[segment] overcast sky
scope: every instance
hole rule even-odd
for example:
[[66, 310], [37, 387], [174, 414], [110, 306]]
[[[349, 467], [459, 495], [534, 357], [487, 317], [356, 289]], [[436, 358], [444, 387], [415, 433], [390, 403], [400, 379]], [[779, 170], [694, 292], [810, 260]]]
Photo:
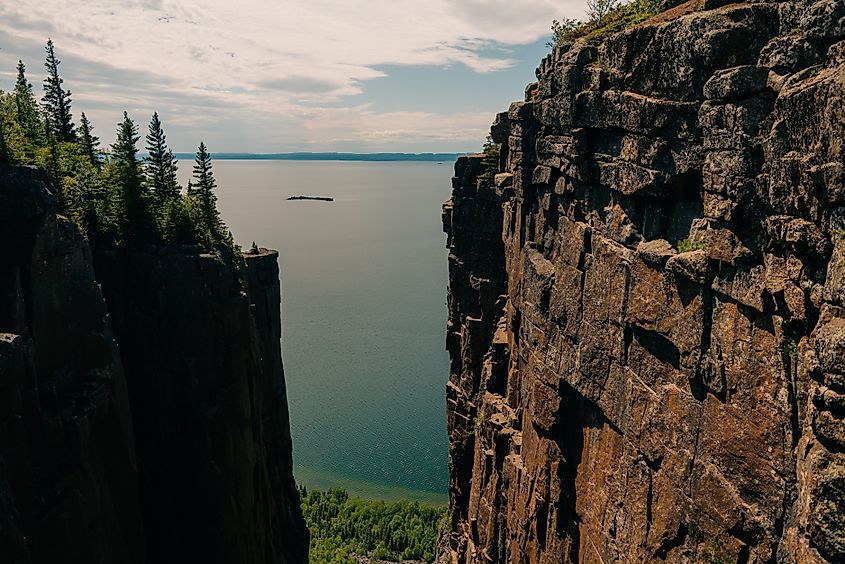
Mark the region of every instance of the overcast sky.
[[66, 87], [72, 91], [74, 117], [84, 110], [105, 143], [113, 141], [113, 130], [124, 109], [145, 128], [154, 109], [160, 113], [172, 149], [191, 152], [201, 139], [215, 152], [353, 151], [461, 151], [478, 149], [495, 114], [520, 97], [535, 68], [546, 53], [551, 19], [582, 16], [584, 0], [205, 0], [201, 3], [164, 0], [5, 0], [0, 3], [0, 89], [12, 89], [17, 59], [22, 59], [40, 97], [46, 38], [53, 38]]

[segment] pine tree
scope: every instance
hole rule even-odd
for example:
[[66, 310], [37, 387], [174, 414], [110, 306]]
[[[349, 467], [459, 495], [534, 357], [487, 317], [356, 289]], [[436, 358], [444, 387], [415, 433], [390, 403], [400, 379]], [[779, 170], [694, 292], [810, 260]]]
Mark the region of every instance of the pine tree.
[[16, 115], [17, 122], [21, 127], [29, 140], [33, 143], [38, 142], [39, 131], [38, 109], [32, 86], [28, 81], [25, 74], [26, 68], [22, 61], [19, 60], [17, 67], [18, 72], [14, 91]]
[[217, 197], [214, 191], [217, 186], [213, 175], [211, 158], [203, 141], [201, 142], [197, 150], [193, 172], [194, 182], [192, 186], [192, 193], [198, 199], [203, 219], [213, 239], [218, 243], [221, 239], [222, 223], [216, 205]]
[[76, 141], [76, 135], [71, 113], [71, 92], [62, 88], [63, 80], [59, 77], [58, 68], [61, 62], [55, 55], [53, 41], [49, 38], [46, 47], [47, 58], [45, 64], [47, 71], [47, 77], [44, 82], [44, 95], [43, 100], [48, 114], [51, 118], [52, 126], [57, 138], [61, 141]]
[[152, 115], [149, 127], [149, 132], [146, 137], [146, 148], [149, 154], [146, 160], [146, 170], [148, 183], [159, 202], [175, 199], [179, 197], [180, 188], [177, 179], [177, 161], [172, 152], [167, 146], [166, 137], [157, 112]]
[[84, 112], [81, 114], [80, 133], [80, 147], [84, 155], [88, 157], [90, 161], [95, 167], [99, 168], [102, 163], [100, 159], [99, 142], [99, 137], [93, 135], [93, 128]]

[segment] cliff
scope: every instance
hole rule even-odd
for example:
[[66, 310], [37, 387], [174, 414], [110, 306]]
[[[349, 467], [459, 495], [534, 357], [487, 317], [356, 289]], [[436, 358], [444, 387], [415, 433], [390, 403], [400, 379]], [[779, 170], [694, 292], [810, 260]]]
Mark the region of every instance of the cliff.
[[537, 70], [538, 82], [526, 88], [526, 99], [498, 116], [490, 133], [502, 149], [494, 182], [477, 182], [484, 169], [481, 156], [463, 157], [456, 163], [452, 197], [444, 206], [444, 228], [448, 235], [450, 280], [447, 343], [452, 363], [447, 393], [453, 559], [462, 562], [841, 562], [845, 557], [845, 50], [845, 3], [835, 0], [733, 3], [707, 0], [684, 3], [636, 27], [606, 37], [559, 45]]
[[0, 380], [0, 551], [4, 562], [20, 563], [57, 562], [145, 562], [144, 541], [132, 423], [123, 367], [100, 290], [94, 278], [93, 259], [89, 247], [70, 222], [55, 215], [55, 203], [47, 188], [46, 174], [32, 168], [0, 168]]
[[72, 223], [58, 216], [46, 177], [36, 169], [21, 167], [0, 168], [0, 340], [0, 550], [4, 562], [218, 562], [271, 563], [307, 561], [308, 537], [293, 482], [289, 425], [280, 348], [280, 299], [277, 254], [267, 250], [240, 260], [221, 251], [204, 254], [192, 249], [115, 250], [94, 255]]

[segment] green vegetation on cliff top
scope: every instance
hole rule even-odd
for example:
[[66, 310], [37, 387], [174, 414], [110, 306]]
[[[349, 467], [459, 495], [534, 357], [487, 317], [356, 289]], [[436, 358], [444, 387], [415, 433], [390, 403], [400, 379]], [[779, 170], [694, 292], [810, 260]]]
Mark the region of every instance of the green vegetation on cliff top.
[[409, 501], [391, 502], [367, 500], [349, 496], [345, 490], [337, 488], [325, 492], [300, 488], [303, 512], [311, 535], [310, 560], [311, 564], [358, 564], [355, 555], [366, 556], [379, 560], [418, 560], [433, 561], [439, 532], [446, 526], [447, 512], [445, 507], [435, 507]]
[[477, 179], [478, 186], [483, 186], [492, 185], [499, 170], [500, 149], [500, 145], [493, 142], [489, 134], [482, 150], [482, 170]]
[[125, 112], [117, 127], [117, 139], [108, 152], [100, 151], [98, 138], [86, 115], [82, 113], [79, 129], [73, 122], [71, 92], [64, 87], [59, 72], [61, 61], [57, 58], [52, 41], [48, 40], [46, 47], [44, 94], [40, 104], [26, 75], [26, 66], [19, 60], [14, 92], [0, 92], [0, 162], [40, 166], [47, 171], [63, 214], [73, 220], [92, 242], [99, 245], [190, 244], [206, 247], [221, 245], [238, 250], [220, 217], [216, 207], [215, 183], [210, 155], [202, 142], [195, 158], [194, 179], [184, 191], [176, 180], [177, 162], [166, 143], [166, 137], [157, 113], [153, 114], [146, 139], [147, 158], [140, 158], [137, 144], [141, 137], [137, 125]]
[[552, 24], [552, 40], [549, 44], [550, 48], [562, 42], [571, 42], [581, 38], [599, 38], [611, 33], [628, 29], [653, 17], [659, 13], [660, 0], [635, 0], [623, 4], [616, 0], [588, 0], [587, 21], [581, 21], [572, 19], [554, 20]]

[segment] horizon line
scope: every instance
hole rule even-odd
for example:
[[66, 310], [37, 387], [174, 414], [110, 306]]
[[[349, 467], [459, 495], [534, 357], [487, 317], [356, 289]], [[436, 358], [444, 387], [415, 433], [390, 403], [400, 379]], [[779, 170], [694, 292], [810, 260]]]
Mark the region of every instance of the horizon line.
[[[345, 152], [329, 151], [325, 152], [307, 151], [267, 153], [222, 151], [209, 153], [212, 159], [227, 160], [343, 160], [396, 161], [438, 161], [453, 160], [463, 155], [474, 154], [470, 151], [464, 152]], [[190, 152], [173, 152], [174, 157], [180, 160], [192, 159], [196, 153]]]

